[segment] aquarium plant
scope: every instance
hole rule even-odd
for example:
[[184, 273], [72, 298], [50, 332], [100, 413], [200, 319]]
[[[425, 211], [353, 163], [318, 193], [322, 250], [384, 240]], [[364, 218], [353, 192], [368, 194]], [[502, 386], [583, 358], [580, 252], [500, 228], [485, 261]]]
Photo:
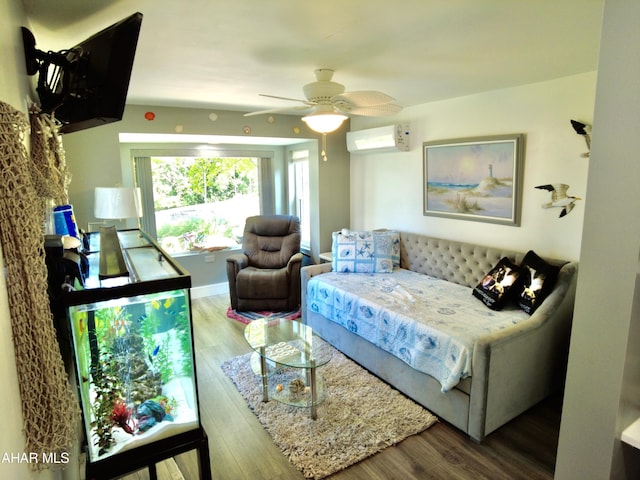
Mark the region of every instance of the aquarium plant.
[[112, 432], [113, 424], [113, 420], [111, 416], [115, 405], [122, 396], [119, 379], [113, 374], [113, 358], [108, 354], [103, 354], [101, 363], [96, 367], [92, 373], [94, 389], [95, 389], [95, 400], [92, 407], [92, 411], [94, 419], [91, 425], [95, 430], [95, 434], [97, 437], [96, 444], [99, 449], [99, 455], [102, 455], [110, 449], [113, 443], [113, 437]]

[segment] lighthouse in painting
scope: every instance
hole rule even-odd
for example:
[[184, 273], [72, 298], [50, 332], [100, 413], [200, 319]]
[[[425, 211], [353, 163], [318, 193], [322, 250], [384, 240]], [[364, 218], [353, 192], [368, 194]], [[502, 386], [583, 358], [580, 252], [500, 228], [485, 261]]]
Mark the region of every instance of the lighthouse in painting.
[[493, 173], [492, 169], [493, 165], [491, 164], [488, 165], [489, 173], [489, 178], [493, 178]]

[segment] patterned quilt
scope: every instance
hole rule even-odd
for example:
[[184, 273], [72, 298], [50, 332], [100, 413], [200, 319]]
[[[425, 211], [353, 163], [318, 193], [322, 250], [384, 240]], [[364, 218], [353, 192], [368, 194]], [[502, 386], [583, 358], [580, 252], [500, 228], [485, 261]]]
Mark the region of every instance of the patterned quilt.
[[315, 276], [309, 280], [307, 288], [307, 304], [309, 309], [335, 322], [402, 360], [415, 369], [428, 374], [437, 379], [442, 386], [442, 393], [450, 390], [462, 379], [472, 375], [472, 362], [474, 347], [479, 339], [486, 335], [510, 328], [529, 319], [529, 315], [516, 307], [507, 306], [503, 311], [492, 311], [473, 296], [471, 288], [403, 269], [394, 269], [393, 273], [370, 274], [366, 273], [343, 273], [331, 272]]

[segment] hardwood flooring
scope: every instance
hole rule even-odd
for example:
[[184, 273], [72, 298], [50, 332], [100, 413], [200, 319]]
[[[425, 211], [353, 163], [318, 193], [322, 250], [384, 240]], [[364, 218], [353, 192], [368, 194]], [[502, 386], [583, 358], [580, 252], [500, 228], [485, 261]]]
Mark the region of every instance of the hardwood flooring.
[[[557, 395], [543, 402], [487, 437], [480, 445], [455, 428], [441, 421], [420, 434], [407, 438], [401, 443], [331, 476], [331, 480], [374, 480], [443, 479], [540, 480], [553, 478], [561, 411], [561, 396]], [[304, 476], [289, 463], [239, 395], [235, 387], [219, 367], [224, 360], [250, 351], [243, 337], [243, 325], [226, 317], [228, 295], [218, 295], [192, 301], [198, 384], [202, 423], [209, 437], [212, 476], [216, 480], [302, 480]], [[195, 452], [189, 452], [158, 465], [158, 478], [162, 480], [199, 479]], [[149, 478], [147, 471], [140, 471], [126, 477], [127, 480], [144, 480]]]

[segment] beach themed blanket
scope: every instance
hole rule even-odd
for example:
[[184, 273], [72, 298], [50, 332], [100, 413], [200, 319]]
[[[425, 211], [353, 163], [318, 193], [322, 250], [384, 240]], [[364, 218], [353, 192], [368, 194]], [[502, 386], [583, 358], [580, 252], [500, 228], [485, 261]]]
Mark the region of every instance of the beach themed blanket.
[[412, 367], [435, 378], [441, 383], [443, 392], [450, 390], [462, 379], [472, 375], [472, 363], [474, 348], [479, 339], [499, 331], [511, 328], [530, 319], [529, 315], [516, 307], [507, 306], [501, 311], [491, 310], [472, 295], [472, 289], [461, 285], [403, 269], [394, 269], [392, 273], [373, 274], [365, 273], [343, 273], [331, 272], [311, 277], [307, 287], [307, 302], [311, 310], [320, 314], [404, 361]]

